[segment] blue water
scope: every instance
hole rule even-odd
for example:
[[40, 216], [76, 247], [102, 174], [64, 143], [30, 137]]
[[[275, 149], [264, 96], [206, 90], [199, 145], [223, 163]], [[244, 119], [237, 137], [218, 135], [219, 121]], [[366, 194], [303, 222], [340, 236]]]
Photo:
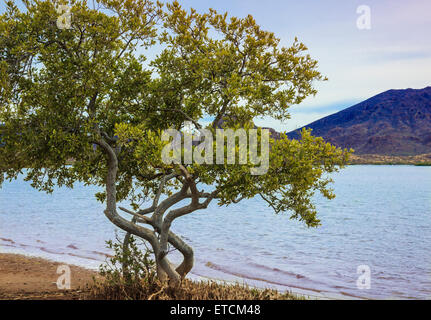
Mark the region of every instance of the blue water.
[[[290, 220], [288, 214], [275, 215], [262, 200], [256, 198], [227, 208], [220, 208], [213, 204], [206, 211], [199, 211], [175, 221], [173, 229], [195, 248], [196, 263], [191, 275], [233, 281], [243, 281], [251, 285], [303, 292], [318, 297], [401, 299], [431, 299], [431, 167], [397, 166], [352, 166], [333, 176], [336, 199], [331, 201], [315, 196], [322, 227], [309, 229], [297, 221]], [[110, 252], [105, 247], [105, 241], [122, 235], [103, 215], [103, 205], [97, 202], [92, 195], [97, 189], [78, 185], [73, 189], [60, 188], [50, 195], [37, 192], [21, 179], [13, 182], [6, 182], [0, 190], [0, 252], [15, 252], [44, 257], [68, 263], [97, 268]], [[359, 289], [356, 283], [358, 278], [357, 269], [358, 265], [368, 265], [370, 269], [370, 289]], [[174, 252], [173, 261], [179, 261]]]

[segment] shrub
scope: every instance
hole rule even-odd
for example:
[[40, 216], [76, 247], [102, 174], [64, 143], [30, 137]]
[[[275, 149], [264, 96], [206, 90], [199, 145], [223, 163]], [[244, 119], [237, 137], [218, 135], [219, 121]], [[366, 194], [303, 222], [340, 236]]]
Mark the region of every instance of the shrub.
[[157, 280], [155, 263], [151, 258], [152, 252], [147, 249], [142, 251], [138, 245], [135, 238], [130, 236], [128, 243], [124, 244], [117, 240], [117, 244], [111, 241], [107, 241], [107, 247], [113, 251], [114, 255], [107, 259], [106, 263], [100, 266], [99, 271], [101, 279], [94, 278], [94, 283], [90, 289], [90, 294], [93, 298], [108, 299], [145, 299], [150, 294], [156, 290], [160, 285]]
[[137, 300], [181, 300], [283, 300], [304, 299], [291, 293], [281, 293], [276, 290], [270, 289], [263, 289], [249, 288], [247, 285], [219, 283], [214, 281], [192, 281], [188, 279], [183, 279], [179, 287], [169, 287], [167, 283], [163, 283], [157, 279], [155, 262], [151, 258], [153, 253], [147, 249], [142, 251], [136, 242], [136, 238], [130, 237], [127, 248], [121, 242], [115, 243], [108, 241], [107, 246], [114, 251], [114, 255], [108, 259], [106, 263], [100, 267], [100, 279], [94, 278], [94, 282], [90, 287], [86, 298], [93, 299], [122, 300], [136, 299]]

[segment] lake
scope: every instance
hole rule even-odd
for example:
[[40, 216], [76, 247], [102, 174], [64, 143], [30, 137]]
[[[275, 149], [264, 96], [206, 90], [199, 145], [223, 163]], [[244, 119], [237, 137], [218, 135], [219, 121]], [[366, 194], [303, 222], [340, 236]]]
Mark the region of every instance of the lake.
[[[194, 248], [196, 261], [191, 277], [206, 277], [229, 281], [240, 281], [255, 286], [290, 290], [319, 298], [417, 299], [431, 299], [431, 167], [399, 166], [359, 166], [350, 166], [333, 176], [336, 199], [330, 201], [316, 195], [317, 210], [323, 226], [310, 229], [296, 221], [290, 220], [288, 214], [275, 215], [264, 201], [257, 198], [221, 209], [214, 203], [207, 209], [176, 220], [172, 228]], [[0, 192], [0, 252], [11, 252], [43, 257], [67, 263], [96, 268], [102, 263], [110, 252], [106, 249], [105, 241], [123, 234], [107, 220], [103, 213], [104, 206], [96, 201], [93, 195], [98, 189], [76, 185], [74, 189], [59, 188], [51, 196], [32, 189], [29, 183], [20, 179], [12, 182], [5, 182]], [[370, 271], [370, 289], [358, 288], [357, 281], [361, 275], [357, 273], [357, 267], [366, 265]], [[178, 256], [174, 254], [173, 260], [178, 261]]]

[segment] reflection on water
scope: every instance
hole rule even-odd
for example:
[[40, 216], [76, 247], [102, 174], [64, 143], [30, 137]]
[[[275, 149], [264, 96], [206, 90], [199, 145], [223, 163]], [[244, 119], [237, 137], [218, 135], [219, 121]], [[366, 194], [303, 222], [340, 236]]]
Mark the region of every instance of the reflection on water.
[[[203, 276], [231, 281], [240, 280], [252, 285], [297, 291], [304, 290], [318, 296], [322, 291], [334, 296], [377, 298], [431, 298], [431, 258], [429, 252], [431, 241], [431, 168], [407, 166], [352, 166], [334, 176], [336, 199], [330, 202], [316, 195], [317, 208], [323, 225], [316, 229], [309, 229], [297, 221], [289, 220], [289, 215], [275, 215], [262, 200], [255, 199], [225, 208], [220, 208], [213, 204], [207, 210], [193, 213], [174, 222], [173, 229], [195, 248], [196, 263], [192, 276]], [[60, 188], [52, 196], [36, 192], [26, 182], [20, 181], [5, 183], [0, 192], [0, 251], [24, 253], [95, 268], [110, 254], [105, 247], [105, 241], [121, 234], [103, 215], [103, 205], [97, 202], [92, 195], [97, 190], [89, 187], [77, 186], [72, 190]], [[357, 275], [356, 270], [358, 265], [368, 265], [371, 270], [371, 290], [359, 290], [356, 286]], [[173, 259], [178, 261], [179, 257], [174, 254]]]

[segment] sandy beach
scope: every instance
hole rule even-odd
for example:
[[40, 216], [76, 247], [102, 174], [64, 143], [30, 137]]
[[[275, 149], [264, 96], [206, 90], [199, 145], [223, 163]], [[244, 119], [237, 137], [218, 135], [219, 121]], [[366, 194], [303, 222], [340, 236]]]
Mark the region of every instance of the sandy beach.
[[6, 254], [0, 253], [0, 300], [11, 299], [62, 300], [81, 299], [83, 291], [88, 283], [92, 283], [92, 278], [97, 272], [80, 267], [70, 265], [71, 277], [70, 290], [58, 289], [57, 284], [57, 280], [62, 274], [57, 273], [58, 267], [65, 264], [38, 258], [15, 254]]

